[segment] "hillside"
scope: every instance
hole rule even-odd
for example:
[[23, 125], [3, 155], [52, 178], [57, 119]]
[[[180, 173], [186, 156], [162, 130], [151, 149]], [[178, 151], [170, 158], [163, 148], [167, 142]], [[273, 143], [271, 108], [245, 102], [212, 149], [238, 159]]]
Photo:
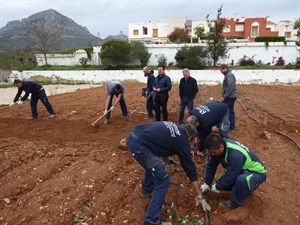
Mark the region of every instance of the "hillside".
[[0, 50], [10, 50], [25, 47], [26, 44], [24, 40], [24, 37], [26, 33], [26, 22], [31, 20], [40, 21], [46, 21], [46, 25], [52, 26], [63, 29], [63, 33], [62, 35], [63, 39], [62, 44], [60, 50], [64, 50], [72, 48], [83, 48], [91, 46], [91, 45], [100, 44], [103, 40], [91, 34], [86, 27], [80, 25], [75, 22], [71, 19], [63, 15], [52, 9], [49, 9], [44, 11], [39, 12], [21, 20], [12, 21], [8, 22], [6, 26], [0, 29]]

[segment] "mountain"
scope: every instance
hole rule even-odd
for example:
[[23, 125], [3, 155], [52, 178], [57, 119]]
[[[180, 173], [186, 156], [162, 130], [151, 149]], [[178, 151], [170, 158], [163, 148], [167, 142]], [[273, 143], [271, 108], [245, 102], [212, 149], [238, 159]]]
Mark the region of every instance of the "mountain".
[[69, 18], [63, 15], [52, 9], [45, 10], [32, 15], [27, 18], [20, 20], [12, 21], [8, 22], [6, 26], [0, 29], [0, 50], [10, 50], [25, 47], [27, 43], [23, 40], [26, 34], [26, 22], [31, 20], [38, 21], [46, 21], [46, 25], [50, 26], [55, 27], [62, 30], [62, 34], [63, 40], [61, 44], [60, 50], [66, 50], [72, 48], [83, 48], [102, 43], [103, 40], [91, 34], [86, 27], [79, 25]]
[[128, 36], [127, 36], [123, 34], [118, 34], [120, 35], [114, 35], [116, 36], [110, 35], [103, 40], [104, 42], [113, 40], [117, 40], [128, 41]]

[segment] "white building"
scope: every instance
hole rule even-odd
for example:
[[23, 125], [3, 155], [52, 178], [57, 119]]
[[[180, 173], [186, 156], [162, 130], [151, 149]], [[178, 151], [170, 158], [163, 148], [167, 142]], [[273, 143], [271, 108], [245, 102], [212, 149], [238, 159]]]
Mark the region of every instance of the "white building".
[[280, 20], [275, 26], [275, 30], [279, 32], [279, 36], [283, 36], [285, 37], [287, 41], [295, 41], [299, 40], [299, 37], [297, 37], [297, 30], [292, 27], [294, 27], [294, 23], [292, 21], [286, 20]]
[[184, 19], [169, 20], [163, 19], [165, 20], [159, 21], [139, 22], [133, 23], [129, 23], [128, 26], [128, 40], [131, 41], [145, 41], [145, 43], [149, 42], [150, 43], [156, 43], [154, 42], [162, 43], [166, 43], [168, 39], [167, 36], [173, 32], [175, 28], [185, 28], [185, 24], [186, 20]]

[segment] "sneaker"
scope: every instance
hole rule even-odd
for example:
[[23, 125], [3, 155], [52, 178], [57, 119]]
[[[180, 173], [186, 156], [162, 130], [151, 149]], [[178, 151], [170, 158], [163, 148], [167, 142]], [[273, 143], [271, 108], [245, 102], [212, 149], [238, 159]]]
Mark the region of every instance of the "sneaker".
[[142, 189], [139, 195], [141, 198], [145, 198], [153, 196], [152, 195], [152, 191], [151, 193], [147, 192]]
[[55, 114], [51, 114], [50, 117], [51, 119], [55, 118], [56, 115]]
[[37, 117], [33, 117], [31, 116], [26, 119], [28, 120], [35, 120], [36, 118]]
[[109, 123], [109, 119], [105, 119], [104, 124], [108, 124]]
[[152, 120], [154, 118], [152, 117], [146, 117], [143, 119], [148, 120]]
[[235, 133], [235, 129], [230, 129], [228, 130], [232, 133]]
[[183, 123], [178, 123], [177, 126], [183, 126]]
[[126, 122], [127, 121], [131, 121], [131, 119], [129, 115], [128, 115], [126, 116], [125, 117]]
[[161, 220], [161, 225], [172, 225], [172, 223], [170, 222], [162, 222]]
[[231, 201], [229, 200], [225, 201], [221, 201], [219, 204], [219, 206], [221, 206], [223, 208], [233, 209], [235, 208], [231, 205]]

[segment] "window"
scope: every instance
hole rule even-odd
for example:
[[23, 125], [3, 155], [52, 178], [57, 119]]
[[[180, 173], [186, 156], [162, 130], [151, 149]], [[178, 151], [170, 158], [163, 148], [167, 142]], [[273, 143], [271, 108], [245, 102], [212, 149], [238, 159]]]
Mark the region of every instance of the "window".
[[252, 26], [251, 29], [251, 37], [257, 37], [259, 34], [259, 27], [257, 26]]
[[229, 24], [228, 26], [224, 26], [223, 28], [223, 32], [226, 33], [226, 32], [230, 32], [231, 28]]
[[285, 32], [285, 37], [287, 38], [291, 38], [291, 32]]
[[266, 31], [271, 32], [271, 28], [266, 28]]
[[143, 26], [143, 35], [147, 35], [148, 33], [148, 28]]
[[134, 36], [138, 36], [139, 34], [139, 30], [133, 30], [133, 34]]
[[155, 28], [153, 30], [153, 35], [152, 36], [153, 38], [157, 38], [158, 36], [158, 30], [159, 29]]

